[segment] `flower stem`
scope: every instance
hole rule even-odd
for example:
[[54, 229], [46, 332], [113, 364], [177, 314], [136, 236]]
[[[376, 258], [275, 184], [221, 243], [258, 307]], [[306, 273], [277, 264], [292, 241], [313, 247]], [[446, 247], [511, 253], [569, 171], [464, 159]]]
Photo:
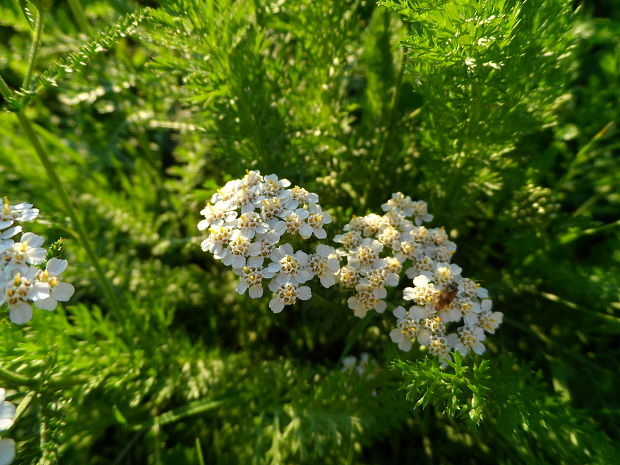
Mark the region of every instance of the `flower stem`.
[[[395, 85], [394, 92], [390, 105], [388, 120], [380, 150], [372, 165], [371, 172], [368, 176], [372, 177], [377, 176], [382, 163], [386, 155], [395, 125], [396, 119], [396, 109], [400, 98], [402, 87], [404, 73], [406, 68], [408, 56], [404, 50], [400, 68]], [[372, 189], [376, 188], [376, 184], [372, 182], [367, 182], [363, 198], [363, 207], [366, 208], [368, 204], [369, 197]]]
[[35, 391], [39, 392], [43, 386], [53, 390], [66, 389], [76, 385], [85, 384], [92, 378], [87, 376], [81, 377], [77, 376], [72, 378], [60, 379], [51, 378], [47, 380], [35, 379], [29, 378], [25, 376], [0, 367], [0, 379], [14, 386], [24, 386]]
[[36, 11], [37, 13], [35, 21], [35, 25], [33, 38], [29, 55], [27, 68], [25, 76], [23, 81], [22, 88], [27, 90], [31, 84], [33, 71], [34, 71], [34, 64], [36, 60], [38, 53], [40, 45], [43, 25], [43, 11], [37, 8]]
[[[88, 257], [95, 269], [96, 275], [102, 290], [117, 318], [122, 321], [122, 309], [120, 303], [116, 294], [110, 283], [106, 277], [97, 255], [92, 247], [85, 229], [71, 201], [68, 196], [58, 175], [55, 170], [51, 161], [41, 144], [30, 122], [23, 112], [19, 111], [16, 115], [25, 133], [47, 173], [49, 179], [55, 189], [62, 203], [76, 230], [78, 238]], [[0, 75], [0, 93], [7, 99], [12, 96], [12, 92]]]

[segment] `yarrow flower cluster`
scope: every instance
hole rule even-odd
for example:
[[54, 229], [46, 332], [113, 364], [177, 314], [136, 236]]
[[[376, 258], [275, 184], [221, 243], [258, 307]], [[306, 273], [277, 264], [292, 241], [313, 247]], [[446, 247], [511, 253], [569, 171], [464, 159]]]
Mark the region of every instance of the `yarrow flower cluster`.
[[387, 308], [387, 288], [398, 286], [403, 271], [413, 286], [404, 286], [403, 300], [411, 302], [408, 309], [399, 304], [393, 311], [397, 319], [396, 326], [390, 333], [391, 339], [404, 351], [411, 350], [414, 341], [444, 361], [452, 351], [483, 353], [486, 334], [493, 334], [502, 321], [503, 313], [491, 311], [492, 303], [486, 290], [471, 280], [461, 276], [461, 268], [451, 262], [457, 246], [449, 238], [444, 228], [428, 228], [422, 224], [433, 220], [425, 201], [415, 201], [401, 193], [395, 193], [382, 207], [384, 215], [370, 214], [362, 217], [354, 216], [333, 239], [340, 246], [336, 249], [324, 244], [318, 244], [312, 254], [294, 248], [291, 243], [296, 237], [324, 239], [328, 236], [322, 226], [331, 222], [331, 217], [318, 205], [318, 196], [273, 175], [262, 177], [258, 171], [249, 171], [244, 178], [230, 181], [212, 197], [211, 201], [201, 212], [205, 218], [197, 225], [200, 230], [208, 229], [209, 235], [202, 243], [202, 249], [211, 253], [234, 271], [240, 278], [237, 288], [239, 295], [247, 291], [252, 299], [263, 296], [263, 283], [269, 281], [268, 289], [274, 294], [268, 306], [277, 314], [286, 306], [311, 297], [310, 287], [303, 285], [316, 276], [325, 288], [338, 283], [340, 288], [351, 293], [346, 303], [358, 318], [363, 318], [372, 310], [382, 314]]
[[348, 262], [340, 269], [339, 282], [342, 287], [351, 289], [355, 292], [348, 300], [348, 305], [358, 317], [363, 318], [371, 309], [381, 313], [385, 311], [387, 304], [383, 299], [387, 296], [387, 287], [398, 286], [400, 275], [405, 264], [412, 265], [411, 272], [429, 268], [437, 254], [449, 256], [455, 248], [454, 244], [449, 242], [443, 230], [428, 230], [421, 224], [434, 218], [428, 212], [426, 203], [422, 201], [414, 201], [400, 193], [395, 193], [389, 201], [383, 205], [384, 215], [370, 214], [363, 217], [354, 216], [350, 222], [344, 226], [344, 233], [335, 236], [334, 240], [342, 245], [336, 252]]
[[[0, 388], [0, 433], [3, 433], [9, 429], [10, 429], [13, 424], [16, 412], [16, 408], [12, 403], [5, 400], [6, 392], [3, 388]], [[11, 439], [0, 439], [0, 465], [8, 465], [15, 459], [15, 442]]]
[[56, 258], [46, 260], [47, 250], [41, 247], [44, 242], [44, 238], [29, 232], [23, 233], [18, 242], [13, 238], [22, 231], [21, 223], [32, 220], [38, 216], [39, 211], [27, 203], [12, 205], [5, 197], [3, 206], [0, 211], [0, 306], [7, 305], [10, 313], [10, 320], [16, 324], [24, 324], [32, 319], [32, 303], [38, 308], [51, 311], [55, 309], [58, 301], [67, 302], [74, 293], [74, 288], [71, 284], [60, 281], [67, 266], [67, 261]]
[[291, 183], [273, 174], [262, 177], [259, 171], [248, 171], [243, 178], [230, 181], [213, 196], [201, 213], [205, 218], [198, 223], [198, 229], [210, 233], [201, 243], [202, 250], [210, 252], [225, 265], [230, 266], [240, 279], [236, 289], [240, 295], [248, 291], [250, 298], [261, 298], [264, 291], [263, 283], [268, 283], [268, 289], [274, 294], [268, 306], [275, 313], [281, 312], [285, 306], [295, 304], [297, 300], [307, 300], [311, 298], [311, 290], [305, 283], [316, 277], [324, 287], [329, 287], [336, 283], [336, 275], [339, 269], [339, 262], [334, 249], [324, 244], [318, 244], [312, 253], [294, 249], [292, 243], [310, 239], [313, 235], [318, 239], [324, 239], [328, 236], [323, 226], [331, 222], [331, 216], [320, 207], [318, 195], [298, 186], [291, 187]]

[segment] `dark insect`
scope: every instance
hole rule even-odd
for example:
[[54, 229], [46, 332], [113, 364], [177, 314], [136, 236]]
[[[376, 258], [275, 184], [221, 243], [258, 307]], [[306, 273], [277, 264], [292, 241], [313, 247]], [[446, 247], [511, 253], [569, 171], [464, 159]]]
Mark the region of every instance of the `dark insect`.
[[434, 306], [437, 311], [440, 311], [446, 308], [453, 302], [457, 295], [458, 291], [458, 285], [456, 281], [452, 281], [445, 286], [439, 293], [435, 298]]

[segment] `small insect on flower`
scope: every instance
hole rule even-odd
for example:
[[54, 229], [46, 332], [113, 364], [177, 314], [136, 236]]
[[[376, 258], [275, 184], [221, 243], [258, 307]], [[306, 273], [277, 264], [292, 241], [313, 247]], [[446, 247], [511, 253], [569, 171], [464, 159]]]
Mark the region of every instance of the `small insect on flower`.
[[435, 297], [434, 306], [437, 311], [443, 310], [450, 306], [450, 305], [455, 299], [458, 293], [458, 286], [457, 282], [453, 280], [444, 286]]

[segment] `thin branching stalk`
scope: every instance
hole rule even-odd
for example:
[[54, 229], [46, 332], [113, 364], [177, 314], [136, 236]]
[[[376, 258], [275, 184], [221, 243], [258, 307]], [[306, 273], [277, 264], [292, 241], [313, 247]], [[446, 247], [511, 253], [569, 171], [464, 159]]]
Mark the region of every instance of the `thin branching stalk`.
[[34, 64], [36, 60], [40, 46], [43, 24], [43, 11], [40, 9], [36, 9], [37, 14], [36, 15], [34, 33], [30, 51], [28, 60], [28, 64], [26, 73], [23, 81], [22, 88], [28, 89], [32, 80], [32, 77], [34, 69]]
[[39, 379], [33, 379], [14, 372], [0, 366], [0, 379], [14, 386], [24, 386], [35, 391], [41, 391], [43, 387], [54, 390], [61, 389], [67, 389], [74, 386], [85, 384], [92, 378], [87, 376], [82, 377], [58, 378], [59, 379], [53, 378], [45, 380]]
[[[380, 168], [383, 161], [386, 156], [389, 145], [389, 142], [392, 137], [395, 126], [396, 118], [396, 108], [398, 105], [402, 88], [403, 78], [407, 63], [407, 55], [405, 51], [403, 54], [400, 70], [395, 84], [395, 88], [391, 103], [390, 103], [388, 120], [382, 141], [381, 148], [374, 161], [370, 176], [374, 176]], [[369, 182], [366, 185], [363, 198], [363, 208], [367, 207], [369, 196], [371, 193], [371, 188], [377, 184]]]

